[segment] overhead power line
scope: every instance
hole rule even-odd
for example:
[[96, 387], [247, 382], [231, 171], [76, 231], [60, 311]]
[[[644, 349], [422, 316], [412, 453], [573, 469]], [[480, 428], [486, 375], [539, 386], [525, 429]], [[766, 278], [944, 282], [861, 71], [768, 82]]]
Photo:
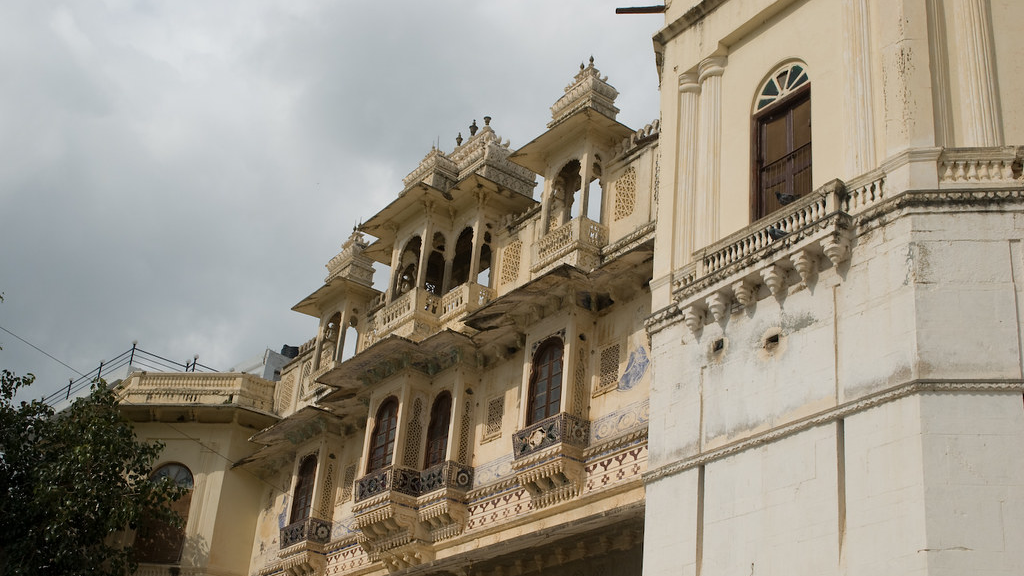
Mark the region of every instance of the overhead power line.
[[66, 363], [57, 358], [41, 348], [35, 345], [0, 325], [0, 329], [14, 337], [29, 346], [76, 373], [83, 377], [84, 374]]

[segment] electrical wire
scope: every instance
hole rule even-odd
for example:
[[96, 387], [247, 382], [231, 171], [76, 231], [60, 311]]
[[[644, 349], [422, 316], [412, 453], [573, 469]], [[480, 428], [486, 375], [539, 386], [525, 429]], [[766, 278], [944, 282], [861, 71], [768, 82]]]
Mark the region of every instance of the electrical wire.
[[[116, 356], [109, 362], [101, 363], [96, 378], [100, 378], [103, 368], [109, 367], [109, 370], [115, 370], [133, 362], [153, 370], [160, 369], [150, 365], [145, 361], [147, 356], [152, 357], [159, 360], [148, 359], [159, 367], [163, 361], [175, 367], [180, 366], [172, 360], [142, 350], [133, 345], [133, 348]], [[66, 394], [65, 399], [70, 399], [71, 394], [79, 392], [87, 385], [91, 386], [93, 379], [89, 379], [89, 374], [84, 374], [44, 350], [0, 325], [0, 330], [4, 331], [48, 357], [80, 375], [79, 386], [75, 387], [76, 381], [70, 382], [67, 389], [63, 388], [41, 400], [45, 403], [51, 405], [62, 393]], [[220, 452], [205, 444], [200, 440], [189, 435], [167, 422], [160, 422], [186, 439], [194, 442], [204, 449], [220, 457], [234, 468], [238, 463]], [[249, 470], [241, 469], [260, 482], [281, 493], [287, 492], [287, 490], [273, 484]], [[191, 364], [186, 364], [185, 367], [198, 365], [211, 372], [217, 372], [212, 368], [195, 362]], [[120, 403], [130, 406], [143, 407], [148, 405], [133, 403], [122, 399]], [[133, 352], [139, 355], [138, 359], [128, 355]], [[164, 368], [169, 368], [170, 366], [160, 366]]]

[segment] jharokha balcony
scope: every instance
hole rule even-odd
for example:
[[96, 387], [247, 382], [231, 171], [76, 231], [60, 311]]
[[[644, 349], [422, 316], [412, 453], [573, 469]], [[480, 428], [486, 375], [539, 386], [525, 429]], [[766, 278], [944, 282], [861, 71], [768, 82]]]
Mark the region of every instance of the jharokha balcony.
[[329, 542], [331, 535], [331, 522], [316, 518], [311, 517], [291, 524], [285, 527], [280, 530], [280, 546], [282, 550], [301, 543], [308, 542], [319, 544], [325, 544]]
[[359, 542], [372, 557], [395, 564], [391, 568], [399, 569], [433, 560], [433, 551], [426, 543], [438, 542], [460, 534], [465, 526], [467, 515], [465, 498], [473, 483], [473, 469], [453, 461], [447, 461], [422, 471], [398, 466], [389, 466], [366, 475], [356, 481], [354, 505], [355, 526], [360, 532]]
[[540, 274], [560, 264], [566, 263], [586, 271], [596, 268], [600, 263], [600, 251], [608, 242], [608, 228], [583, 216], [580, 216], [550, 231], [534, 244], [533, 264], [530, 270], [535, 274]]
[[567, 413], [562, 412], [526, 427], [513, 435], [513, 467], [519, 482], [530, 493], [533, 507], [538, 508], [577, 496], [584, 480], [583, 452], [589, 444], [590, 422]]
[[423, 288], [414, 288], [400, 295], [389, 304], [380, 306], [371, 318], [370, 327], [362, 337], [361, 350], [391, 335], [401, 336], [416, 341], [421, 340], [440, 330], [447, 328], [457, 328], [461, 318], [483, 306], [494, 298], [494, 290], [472, 282], [467, 282], [452, 289], [443, 296], [438, 296]]

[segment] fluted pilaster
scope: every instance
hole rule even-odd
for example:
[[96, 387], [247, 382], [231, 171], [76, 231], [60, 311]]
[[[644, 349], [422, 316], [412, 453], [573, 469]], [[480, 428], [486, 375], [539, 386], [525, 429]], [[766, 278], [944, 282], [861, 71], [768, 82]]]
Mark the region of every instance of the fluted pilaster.
[[850, 131], [850, 136], [848, 140], [847, 169], [848, 176], [855, 176], [875, 168], [874, 126], [870, 69], [867, 6], [866, 0], [843, 0], [842, 5], [845, 76], [844, 104], [846, 123]]
[[999, 110], [998, 87], [993, 57], [993, 44], [990, 28], [991, 15], [988, 0], [954, 0], [954, 24], [958, 47], [959, 70], [961, 75], [960, 90], [960, 110], [963, 128], [963, 146], [997, 146], [1003, 144], [1003, 137]]
[[697, 165], [697, 182], [694, 218], [695, 236], [695, 247], [706, 245], [717, 239], [719, 235], [721, 128], [721, 80], [726, 62], [726, 57], [713, 57], [702, 61], [698, 68], [698, 79], [700, 87], [699, 106], [699, 124], [698, 131], [699, 149]]
[[695, 249], [695, 207], [698, 143], [697, 136], [700, 85], [697, 74], [688, 73], [679, 76], [679, 118], [677, 150], [679, 157], [677, 180], [677, 194], [678, 210], [674, 230], [673, 270], [688, 262], [689, 256]]

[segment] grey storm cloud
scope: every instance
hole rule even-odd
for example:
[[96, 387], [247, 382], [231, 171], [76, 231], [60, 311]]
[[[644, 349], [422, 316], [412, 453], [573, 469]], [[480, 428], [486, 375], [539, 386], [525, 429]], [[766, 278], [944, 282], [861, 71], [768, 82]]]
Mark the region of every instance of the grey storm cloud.
[[[114, 0], [71, 2], [37, 0], [0, 4], [0, 292], [0, 325], [84, 373], [138, 341], [143, 348], [183, 362], [198, 353], [203, 364], [223, 370], [268, 348], [301, 343], [315, 334], [316, 320], [290, 311], [290, 307], [321, 284], [328, 261], [357, 222], [374, 214], [399, 192], [402, 179], [435, 144], [450, 151], [456, 134], [488, 114], [497, 133], [519, 147], [543, 131], [551, 106], [589, 55], [619, 90], [620, 121], [638, 129], [658, 116], [657, 81], [650, 38], [662, 23], [660, 16], [615, 16], [616, 2], [585, 0], [375, 2], [260, 0], [196, 2]], [[30, 396], [51, 393], [77, 374], [1, 331], [0, 367], [40, 376]]]

